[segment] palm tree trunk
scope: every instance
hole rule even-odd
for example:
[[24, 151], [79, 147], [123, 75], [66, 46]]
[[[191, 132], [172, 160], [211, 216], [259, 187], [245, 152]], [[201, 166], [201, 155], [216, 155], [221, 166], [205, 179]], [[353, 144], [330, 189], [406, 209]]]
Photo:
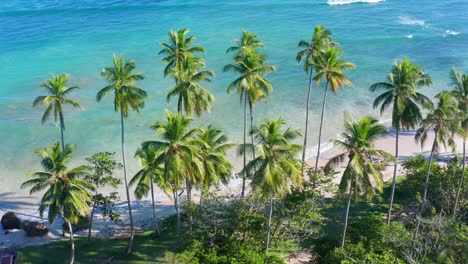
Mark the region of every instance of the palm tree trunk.
[[177, 225], [177, 232], [178, 240], [181, 240], [181, 221], [179, 205], [179, 196], [176, 189], [174, 189], [173, 193], [174, 199], [174, 203], [176, 211]]
[[349, 214], [351, 202], [352, 196], [352, 191], [354, 184], [354, 180], [351, 184], [349, 191], [348, 201], [347, 204], [345, 216], [345, 221], [343, 231], [341, 244], [341, 248], [344, 248], [346, 235], [347, 227], [349, 218]]
[[422, 198], [420, 206], [416, 215], [417, 221], [416, 226], [413, 237], [413, 243], [415, 242], [417, 234], [418, 234], [423, 209], [426, 202], [427, 192], [429, 180], [430, 173], [431, 169], [431, 165], [436, 144], [437, 140], [438, 131], [436, 129], [434, 132], [434, 136], [435, 136], [428, 162], [427, 173], [426, 172], [425, 184]]
[[[253, 107], [251, 102], [249, 101], [250, 119], [250, 133], [252, 148], [252, 156], [254, 161], [256, 159], [255, 154], [254, 141], [254, 137], [252, 133], [251, 134], [253, 127]], [[256, 166], [254, 163], [254, 171], [256, 171]]]
[[63, 153], [65, 149], [64, 136], [65, 125], [64, 122], [64, 117], [62, 111], [60, 111], [59, 114], [60, 121], [61, 137], [62, 151]]
[[267, 253], [269, 249], [270, 239], [271, 222], [273, 209], [273, 196], [271, 192], [270, 191], [269, 204], [270, 202], [269, 211], [267, 227], [266, 242], [266, 251]]
[[248, 173], [244, 170], [246, 166], [246, 152], [245, 148], [246, 142], [246, 137], [247, 117], [247, 96], [248, 96], [247, 92], [245, 92], [244, 103], [244, 122], [243, 141], [244, 148], [243, 159], [243, 169], [244, 171], [242, 177], [242, 181], [241, 198], [244, 198], [245, 192], [245, 183], [247, 174]]
[[90, 219], [88, 231], [88, 244], [90, 241], [91, 237], [91, 233], [93, 221], [94, 214], [97, 203], [96, 196], [97, 198], [97, 193], [98, 185], [96, 185], [96, 191], [93, 200], [93, 204], [90, 216]]
[[395, 190], [396, 184], [396, 179], [398, 167], [398, 161], [399, 133], [399, 128], [396, 128], [396, 135], [395, 152], [395, 156], [396, 160], [394, 166], [394, 171], [393, 175], [391, 192], [390, 197], [389, 208], [387, 218], [387, 225], [389, 225], [391, 220], [391, 216], [393, 203]]
[[75, 255], [75, 247], [74, 242], [73, 231], [72, 226], [70, 221], [66, 220], [65, 221], [67, 222], [69, 230], [70, 238], [70, 264], [72, 264], [74, 263]]
[[312, 85], [312, 69], [310, 69], [309, 83], [307, 96], [306, 105], [306, 114], [305, 123], [304, 138], [303, 149], [302, 158], [301, 171], [301, 175], [304, 175], [304, 165], [306, 152], [307, 142], [308, 127], [309, 113], [310, 97]]
[[466, 140], [464, 140], [463, 143], [463, 148], [462, 167], [462, 172], [459, 183], [457, 189], [456, 196], [453, 209], [453, 218], [457, 217], [456, 216], [456, 211], [461, 189], [463, 185], [465, 173], [465, 169], [466, 145]]
[[160, 237], [160, 230], [157, 217], [155, 202], [154, 195], [154, 185], [152, 180], [151, 178], [150, 186], [151, 190], [152, 208], [154, 222], [155, 228], [155, 237]]
[[323, 122], [324, 112], [326, 103], [326, 99], [328, 90], [328, 81], [327, 79], [326, 86], [322, 104], [321, 119], [319, 131], [319, 135], [317, 151], [315, 167], [315, 173], [317, 173], [318, 168], [318, 164], [320, 153], [321, 138]]
[[186, 177], [186, 179], [187, 201], [188, 211], [187, 209], [188, 217], [188, 227], [189, 231], [192, 231], [193, 219], [192, 213], [192, 209], [191, 190], [191, 183], [189, 177]]
[[124, 116], [122, 108], [121, 109], [121, 134], [122, 156], [123, 164], [124, 178], [124, 182], [126, 191], [126, 195], [128, 206], [129, 213], [130, 227], [130, 235], [126, 254], [127, 253], [128, 255], [132, 253], [132, 249], [134, 236], [134, 231], [133, 218], [131, 204], [130, 196], [127, 179], [126, 164], [125, 151], [124, 130]]

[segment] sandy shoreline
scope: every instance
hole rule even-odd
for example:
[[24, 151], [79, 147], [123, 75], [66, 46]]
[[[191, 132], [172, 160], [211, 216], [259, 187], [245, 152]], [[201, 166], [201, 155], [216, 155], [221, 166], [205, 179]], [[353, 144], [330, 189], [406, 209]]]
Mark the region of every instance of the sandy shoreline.
[[[0, 216], [9, 211], [13, 211], [23, 220], [43, 221], [48, 226], [50, 231], [48, 235], [43, 237], [35, 238], [26, 237], [25, 232], [20, 230], [7, 234], [5, 234], [0, 224], [0, 248], [17, 246], [33, 245], [47, 243], [62, 238], [61, 226], [62, 222], [59, 218], [52, 226], [48, 223], [47, 218], [39, 218], [37, 202], [41, 199], [37, 196], [30, 196], [24, 191], [14, 192], [0, 193]], [[103, 221], [101, 214], [97, 213], [93, 225], [93, 236], [106, 237], [120, 237], [126, 235], [129, 221], [126, 212], [127, 206], [125, 200], [116, 205], [116, 209], [121, 213], [122, 222], [118, 224], [108, 221]], [[433, 137], [433, 133], [429, 134], [424, 148], [414, 142], [414, 131], [409, 131], [400, 133], [399, 157], [400, 161], [404, 160], [411, 156], [421, 153], [428, 157]], [[151, 204], [148, 200], [132, 201], [135, 224], [137, 231], [151, 230], [153, 227]], [[157, 201], [158, 218], [164, 218], [174, 213], [173, 202], [166, 196], [158, 196], [162, 198]], [[391, 131], [379, 139], [376, 144], [377, 149], [385, 150], [393, 154], [395, 147], [395, 134]], [[335, 147], [331, 147], [321, 154], [319, 162], [319, 166], [325, 165], [330, 158], [342, 152], [343, 151]], [[235, 193], [239, 193], [240, 187], [240, 179], [235, 179], [227, 186], [221, 187], [221, 192]], [[384, 181], [391, 179], [394, 165], [389, 164], [384, 172]], [[442, 150], [438, 157], [442, 157], [454, 156], [449, 150]], [[457, 152], [461, 152], [462, 148], [462, 140], [457, 137]], [[82, 236], [87, 235], [87, 231], [80, 231], [75, 235]], [[311, 165], [315, 164], [315, 156], [307, 161]], [[339, 173], [334, 180], [337, 184], [340, 180], [341, 176]], [[344, 162], [341, 167], [345, 166]], [[339, 172], [342, 168], [337, 169]]]

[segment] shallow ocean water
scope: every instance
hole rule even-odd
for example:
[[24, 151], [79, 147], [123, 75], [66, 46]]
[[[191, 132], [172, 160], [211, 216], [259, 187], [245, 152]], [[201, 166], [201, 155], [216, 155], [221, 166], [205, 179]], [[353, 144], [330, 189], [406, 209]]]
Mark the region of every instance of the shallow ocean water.
[[[242, 127], [242, 111], [237, 94], [226, 95], [226, 87], [236, 75], [222, 72], [222, 67], [231, 61], [231, 56], [224, 53], [245, 28], [258, 34], [265, 44], [269, 62], [277, 67], [278, 71], [268, 76], [275, 88], [267, 104], [258, 103], [254, 111], [256, 121], [269, 117], [284, 117], [295, 127], [303, 128], [307, 77], [295, 60], [299, 39], [310, 40], [315, 24], [323, 24], [332, 30], [334, 39], [341, 44], [344, 58], [356, 64], [357, 68], [348, 74], [354, 88], [344, 87], [338, 95], [329, 94], [325, 119], [324, 138], [334, 138], [340, 130], [344, 110], [357, 117], [363, 114], [379, 115], [371, 106], [374, 96], [368, 90], [370, 84], [384, 79], [393, 62], [402, 57], [408, 57], [420, 64], [433, 77], [434, 86], [423, 91], [430, 96], [448, 86], [448, 74], [451, 66], [468, 71], [468, 2], [460, 0], [436, 1], [431, 0], [343, 1], [322, 0], [296, 1], [263, 0], [249, 1], [212, 1], [86, 0], [81, 1], [59, 0], [5, 0], [0, 3], [0, 139], [0, 192], [17, 191], [28, 170], [39, 169], [39, 160], [32, 150], [52, 143], [59, 139], [59, 129], [51, 123], [42, 126], [40, 122], [43, 109], [33, 109], [31, 105], [35, 97], [44, 93], [37, 84], [49, 77], [50, 73], [70, 73], [73, 77], [70, 83], [82, 87], [71, 96], [84, 105], [84, 111], [65, 110], [66, 126], [65, 141], [77, 145], [75, 164], [81, 163], [83, 158], [97, 151], [116, 151], [119, 155], [120, 143], [119, 115], [114, 113], [111, 96], [99, 104], [95, 99], [96, 92], [106, 84], [99, 74], [101, 69], [111, 64], [111, 53], [122, 54], [137, 61], [137, 70], [145, 73], [146, 79], [138, 85], [150, 94], [140, 116], [132, 113], [126, 124], [127, 148], [131, 174], [137, 171], [138, 165], [131, 157], [140, 142], [155, 137], [148, 126], [163, 118], [165, 108], [175, 110], [175, 104], [166, 104], [165, 97], [172, 84], [172, 80], [163, 78], [159, 41], [167, 41], [168, 29], [190, 28], [190, 33], [197, 37], [196, 43], [205, 47], [208, 52], [203, 55], [209, 69], [216, 71], [214, 81], [205, 85], [217, 96], [211, 112], [196, 122], [211, 123], [224, 129], [232, 141], [240, 142]], [[313, 88], [309, 132], [310, 148], [316, 143], [321, 101], [324, 89]]]

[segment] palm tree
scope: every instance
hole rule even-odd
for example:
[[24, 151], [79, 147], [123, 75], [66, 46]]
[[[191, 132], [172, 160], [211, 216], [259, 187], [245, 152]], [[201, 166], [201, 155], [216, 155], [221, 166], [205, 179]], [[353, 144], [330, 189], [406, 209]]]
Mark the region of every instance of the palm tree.
[[220, 183], [227, 184], [232, 175], [232, 165], [226, 158], [226, 151], [235, 144], [227, 142], [227, 138], [220, 129], [218, 129], [210, 125], [206, 128], [201, 127], [196, 137], [199, 141], [199, 150], [204, 170], [204, 177], [200, 184], [201, 193], [200, 196], [200, 205], [202, 204], [202, 200], [205, 193], [211, 186], [215, 186]]
[[304, 62], [303, 67], [306, 74], [309, 74], [309, 80], [307, 97], [306, 104], [306, 115], [304, 137], [304, 142], [303, 147], [302, 158], [301, 173], [304, 174], [304, 166], [307, 143], [309, 113], [310, 97], [312, 85], [313, 69], [313, 62], [315, 58], [324, 47], [330, 46], [337, 46], [336, 42], [331, 41], [331, 31], [327, 29], [322, 25], [317, 25], [314, 30], [313, 36], [310, 42], [302, 40], [298, 43], [298, 47], [304, 49], [297, 53], [296, 60], [299, 65], [303, 60]]
[[177, 231], [179, 239], [181, 238], [181, 231], [179, 197], [179, 191], [183, 190], [184, 180], [187, 188], [187, 200], [189, 204], [189, 229], [191, 229], [191, 214], [190, 201], [191, 197], [189, 182], [196, 183], [202, 180], [203, 172], [203, 167], [197, 149], [197, 143], [193, 138], [199, 129], [190, 129], [189, 126], [193, 119], [179, 113], [173, 114], [166, 110], [166, 122], [157, 122], [151, 127], [160, 137], [162, 141], [147, 141], [142, 144], [143, 149], [151, 147], [158, 153], [154, 161], [154, 165], [163, 165], [162, 177], [165, 184], [167, 184], [172, 192], [177, 218]]
[[57, 119], [59, 119], [61, 132], [61, 137], [62, 151], [64, 151], [65, 144], [64, 143], [64, 136], [65, 124], [63, 112], [65, 105], [70, 105], [76, 108], [81, 108], [81, 105], [77, 102], [73, 100], [65, 97], [73, 90], [80, 88], [77, 86], [68, 87], [67, 84], [70, 78], [70, 74], [64, 74], [58, 75], [52, 74], [50, 79], [46, 81], [39, 84], [42, 87], [46, 89], [49, 95], [43, 96], [39, 96], [35, 99], [33, 103], [33, 107], [35, 107], [42, 103], [42, 104], [47, 106], [42, 118], [42, 124], [44, 124], [50, 117], [53, 111], [55, 123], [57, 123]]
[[420, 106], [430, 102], [430, 99], [422, 94], [417, 92], [417, 89], [423, 86], [430, 86], [432, 83], [431, 78], [423, 72], [421, 68], [407, 59], [403, 59], [402, 61], [398, 62], [393, 66], [392, 70], [387, 76], [387, 81], [373, 84], [370, 88], [373, 93], [381, 88], [384, 92], [376, 98], [373, 105], [374, 109], [380, 105], [380, 113], [381, 115], [392, 105], [392, 126], [395, 130], [396, 135], [395, 144], [395, 153], [396, 161], [394, 165], [394, 169], [387, 221], [387, 224], [390, 224], [394, 196], [396, 183], [396, 176], [398, 168], [399, 130], [413, 129], [422, 121], [422, 116]]
[[313, 64], [316, 71], [316, 74], [313, 79], [317, 81], [317, 85], [319, 88], [321, 80], [326, 79], [326, 83], [324, 95], [322, 105], [320, 126], [319, 131], [318, 146], [316, 158], [315, 169], [315, 173], [317, 173], [318, 167], [318, 163], [320, 154], [321, 142], [322, 127], [327, 95], [328, 90], [330, 85], [332, 90], [335, 94], [338, 93], [340, 87], [344, 85], [352, 86], [352, 84], [346, 77], [344, 73], [345, 70], [353, 69], [355, 68], [354, 64], [348, 62], [348, 61], [340, 59], [342, 53], [338, 47], [333, 47], [329, 46], [322, 52], [320, 52]]
[[365, 116], [355, 122], [349, 115], [345, 114], [345, 121], [344, 125], [345, 129], [340, 138], [333, 141], [335, 145], [340, 147], [345, 150], [345, 153], [337, 155], [330, 160], [327, 166], [335, 164], [347, 156], [349, 161], [343, 173], [339, 187], [340, 194], [348, 194], [348, 199], [345, 216], [345, 220], [341, 243], [341, 248], [344, 247], [348, 222], [351, 199], [354, 197], [356, 201], [360, 196], [366, 195], [369, 200], [375, 195], [376, 191], [381, 192], [383, 184], [382, 173], [378, 170], [373, 162], [373, 158], [377, 158], [385, 160], [395, 160], [391, 154], [384, 151], [375, 149], [375, 141], [383, 134], [387, 132], [386, 127], [378, 123], [378, 120], [370, 116]]
[[463, 139], [463, 144], [462, 167], [462, 171], [457, 189], [456, 196], [453, 209], [453, 217], [455, 217], [461, 189], [463, 185], [465, 173], [466, 153], [466, 142], [468, 134], [468, 76], [462, 72], [458, 72], [454, 67], [451, 72], [451, 82], [454, 87], [452, 93], [458, 102], [458, 113], [460, 116], [461, 121], [460, 126], [460, 134]]
[[[273, 199], [283, 197], [283, 195], [290, 192], [291, 184], [300, 186], [303, 179], [299, 169], [299, 162], [295, 157], [301, 151], [301, 146], [290, 142], [301, 135], [297, 130], [289, 128], [283, 118], [275, 120], [265, 120], [258, 128], [254, 128], [251, 133], [255, 136], [256, 149], [257, 147], [259, 156], [247, 164], [243, 171], [253, 171], [253, 178], [252, 180], [253, 190], [258, 192], [263, 196], [269, 198], [269, 207], [267, 228], [266, 241], [266, 252], [269, 248], [270, 240], [271, 221], [273, 209]], [[245, 147], [240, 150], [246, 150]]]
[[202, 53], [206, 52], [204, 48], [200, 46], [191, 46], [196, 39], [194, 36], [186, 37], [186, 34], [190, 31], [187, 29], [181, 29], [176, 32], [172, 30], [169, 31], [169, 43], [162, 42], [160, 43], [164, 48], [157, 54], [161, 54], [165, 56], [162, 60], [164, 64], [167, 64], [164, 70], [164, 77], [175, 72], [179, 71], [183, 60], [186, 56], [197, 52]]
[[135, 174], [133, 178], [129, 181], [129, 186], [137, 185], [134, 192], [136, 199], [141, 199], [149, 193], [151, 193], [152, 209], [155, 228], [155, 237], [160, 237], [160, 228], [158, 223], [154, 195], [154, 183], [161, 187], [167, 191], [167, 187], [164, 182], [162, 175], [163, 169], [161, 165], [155, 163], [155, 160], [159, 153], [151, 147], [147, 148], [142, 148], [138, 149], [135, 155], [140, 161], [143, 168]]
[[[247, 46], [231, 47], [226, 51], [236, 50], [240, 51], [235, 55], [233, 64], [229, 64], [224, 67], [224, 71], [232, 71], [241, 75], [228, 86], [228, 93], [230, 94], [236, 90], [240, 97], [241, 104], [244, 103], [244, 122], [243, 145], [247, 146], [246, 142], [247, 130], [247, 105], [249, 106], [250, 112], [251, 129], [253, 126], [253, 108], [258, 100], [266, 101], [266, 96], [270, 94], [272, 90], [272, 84], [263, 76], [276, 70], [274, 66], [270, 65], [264, 65], [266, 57], [256, 51], [256, 47], [263, 47], [263, 45], [255, 35], [255, 38], [244, 32], [243, 37], [256, 40], [242, 40], [241, 43], [253, 43], [252, 46]], [[242, 184], [241, 197], [244, 197], [245, 191], [245, 182], [248, 172], [244, 170]], [[247, 163], [246, 158], [246, 152], [243, 153], [243, 167], [245, 167]], [[251, 137], [251, 141], [253, 142], [253, 137]]]
[[147, 93], [136, 86], [136, 81], [144, 79], [143, 73], [131, 73], [136, 67], [135, 60], [125, 61], [123, 56], [117, 57], [114, 53], [113, 58], [113, 66], [104, 68], [100, 74], [106, 78], [109, 84], [109, 85], [100, 90], [97, 95], [97, 101], [99, 102], [112, 91], [114, 91], [114, 108], [116, 113], [120, 111], [121, 131], [121, 138], [122, 154], [124, 177], [124, 181], [129, 212], [130, 224], [130, 235], [127, 250], [127, 254], [131, 254], [132, 250], [134, 233], [133, 226], [133, 220], [130, 196], [127, 179], [124, 137], [124, 120], [128, 115], [131, 109], [136, 112], [139, 113], [140, 108], [144, 106], [144, 101], [147, 97]]
[[422, 121], [420, 126], [416, 132], [415, 138], [416, 142], [420, 142], [422, 147], [427, 139], [427, 135], [430, 130], [434, 130], [434, 138], [430, 153], [426, 175], [424, 189], [420, 206], [417, 213], [417, 222], [413, 240], [415, 240], [419, 230], [420, 220], [426, 202], [427, 192], [433, 157], [434, 154], [438, 153], [439, 149], [439, 144], [442, 144], [446, 149], [448, 145], [453, 149], [455, 149], [455, 144], [453, 136], [454, 132], [458, 129], [456, 124], [457, 104], [450, 92], [446, 91], [442, 91], [436, 95], [436, 104], [426, 104], [425, 107], [428, 112], [427, 116]]
[[246, 54], [248, 53], [252, 50], [257, 50], [257, 48], [262, 48], [266, 47], [264, 45], [256, 34], [248, 31], [247, 30], [243, 30], [242, 34], [240, 39], [235, 39], [236, 45], [237, 46], [232, 46], [227, 49], [225, 53], [235, 52], [235, 54], [233, 58], [235, 62], [242, 62]]
[[178, 96], [178, 112], [189, 115], [194, 113], [199, 117], [203, 111], [209, 111], [210, 107], [214, 100], [214, 96], [210, 92], [199, 83], [204, 81], [209, 82], [214, 75], [214, 71], [199, 71], [199, 68], [205, 67], [204, 61], [192, 55], [188, 55], [181, 59], [179, 68], [175, 70], [174, 75], [177, 81], [175, 86], [170, 90], [167, 96], [167, 102], [169, 102], [172, 96]]
[[34, 171], [30, 173], [31, 179], [24, 182], [21, 186], [21, 188], [31, 187], [30, 194], [46, 190], [43, 195], [40, 202], [39, 211], [42, 218], [45, 209], [48, 209], [48, 219], [50, 223], [54, 223], [56, 216], [61, 217], [68, 226], [70, 234], [70, 263], [74, 263], [75, 251], [72, 223], [78, 223], [80, 217], [86, 216], [90, 210], [89, 205], [92, 201], [92, 196], [90, 192], [94, 189], [92, 184], [81, 178], [88, 173], [89, 166], [80, 166], [67, 171], [67, 166], [70, 161], [75, 147], [68, 144], [61, 150], [60, 143], [57, 142], [50, 146], [36, 150], [36, 152], [42, 159], [41, 163], [43, 167], [44, 171]]

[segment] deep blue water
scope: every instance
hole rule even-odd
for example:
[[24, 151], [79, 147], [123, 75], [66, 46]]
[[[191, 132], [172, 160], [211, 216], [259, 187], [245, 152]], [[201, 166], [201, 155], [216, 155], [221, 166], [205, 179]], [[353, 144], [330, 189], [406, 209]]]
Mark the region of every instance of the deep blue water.
[[[41, 125], [40, 120], [43, 109], [33, 109], [31, 103], [36, 96], [43, 93], [37, 84], [49, 77], [49, 73], [70, 73], [73, 77], [71, 83], [82, 87], [73, 97], [83, 103], [84, 111], [66, 111], [66, 142], [77, 144], [76, 163], [81, 162], [82, 158], [100, 150], [119, 151], [119, 115], [113, 112], [111, 97], [99, 104], [95, 100], [96, 92], [106, 84], [99, 74], [103, 67], [110, 65], [112, 53], [122, 54], [137, 61], [138, 70], [145, 73], [146, 79], [139, 84], [149, 92], [149, 98], [140, 116], [131, 113], [127, 127], [128, 156], [131, 157], [140, 142], [153, 137], [148, 127], [157, 120], [161, 120], [166, 107], [174, 110], [174, 104], [166, 105], [165, 97], [172, 84], [171, 79], [163, 79], [159, 42], [166, 41], [168, 29], [188, 28], [198, 39], [196, 43], [206, 48], [205, 58], [209, 69], [217, 71], [213, 82], [205, 85], [217, 96], [211, 114], [204, 115], [202, 121], [222, 127], [234, 142], [240, 139], [242, 124], [238, 95], [226, 95], [226, 86], [236, 75], [221, 72], [222, 68], [232, 57], [224, 53], [244, 28], [256, 32], [266, 45], [265, 52], [278, 71], [268, 76], [275, 87], [267, 105], [259, 103], [255, 110], [256, 119], [284, 116], [293, 126], [303, 127], [307, 77], [295, 61], [296, 46], [300, 39], [310, 40], [314, 25], [321, 23], [330, 28], [344, 51], [344, 58], [356, 64], [357, 68], [348, 74], [355, 88], [344, 88], [338, 95], [329, 97], [324, 132], [327, 139], [334, 137], [340, 129], [343, 111], [348, 111], [357, 116], [367, 113], [378, 114], [370, 108], [374, 95], [368, 92], [369, 85], [384, 78], [394, 61], [405, 56], [421, 64], [434, 80], [434, 87], [425, 90], [428, 95], [447, 87], [449, 70], [453, 66], [468, 71], [468, 1], [458, 0], [439, 1], [427, 0], [389, 0], [376, 3], [356, 3], [340, 5], [329, 5], [326, 0], [290, 1], [281, 0], [231, 1], [216, 0], [192, 1], [105, 0], [58, 1], [29, 0], [5, 0], [0, 2], [0, 137], [2, 141], [0, 152], [0, 191], [17, 190], [27, 171], [39, 168], [38, 159], [33, 152], [35, 148], [47, 145], [59, 138], [59, 129], [52, 124]], [[316, 139], [322, 90], [314, 89], [312, 102], [310, 136], [312, 146]], [[130, 163], [131, 172], [136, 172], [137, 164], [133, 159]]]

